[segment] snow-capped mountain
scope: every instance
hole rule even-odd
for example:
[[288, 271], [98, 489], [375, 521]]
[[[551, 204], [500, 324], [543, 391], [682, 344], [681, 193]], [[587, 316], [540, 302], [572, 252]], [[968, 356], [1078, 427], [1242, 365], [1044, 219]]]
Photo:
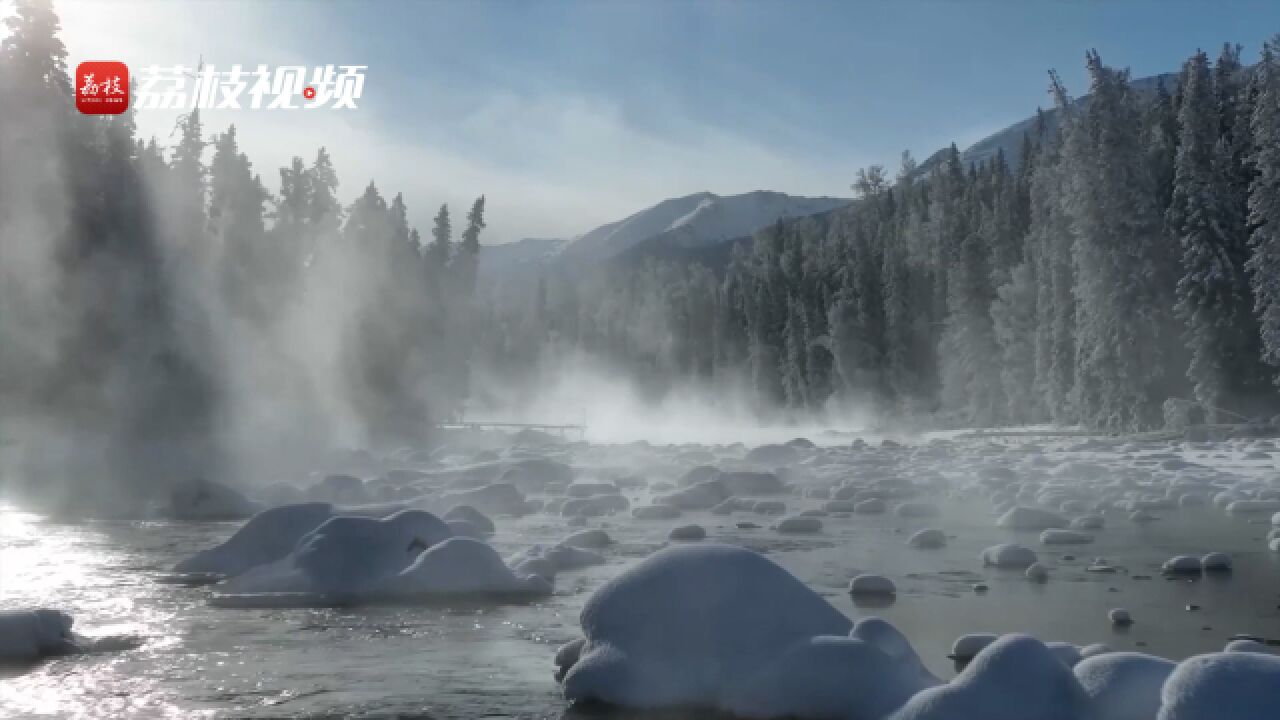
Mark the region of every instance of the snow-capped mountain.
[[690, 250], [718, 245], [729, 240], [746, 237], [780, 219], [795, 218], [821, 213], [848, 204], [850, 199], [829, 197], [803, 197], [768, 191], [756, 191], [732, 196], [720, 196], [706, 192], [666, 200], [623, 219], [603, 225], [572, 239], [550, 238], [528, 238], [510, 243], [484, 246], [480, 254], [479, 279], [482, 284], [488, 284], [500, 278], [505, 281], [536, 275], [545, 268], [576, 268], [603, 263], [645, 247], [660, 252]]
[[570, 241], [562, 238], [526, 238], [512, 242], [494, 245], [481, 245], [478, 267], [478, 279], [481, 284], [489, 283], [496, 279], [527, 271], [534, 271], [546, 265]]
[[707, 192], [666, 200], [619, 221], [603, 225], [569, 242], [559, 252], [559, 260], [572, 265], [595, 264], [617, 256], [642, 243], [652, 241], [667, 246], [690, 248], [713, 244], [748, 235], [780, 219], [800, 217], [826, 211], [849, 203], [850, 199], [827, 197], [802, 197], [767, 191], [757, 191], [733, 196], [720, 196]]

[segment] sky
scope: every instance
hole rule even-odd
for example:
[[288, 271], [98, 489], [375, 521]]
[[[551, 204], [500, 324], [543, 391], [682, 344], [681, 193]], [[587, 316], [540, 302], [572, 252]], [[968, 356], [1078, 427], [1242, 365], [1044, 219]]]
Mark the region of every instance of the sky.
[[[425, 231], [440, 203], [460, 214], [478, 194], [487, 196], [487, 242], [576, 235], [668, 198], [706, 190], [723, 195], [765, 189], [804, 195], [846, 196], [857, 168], [879, 163], [895, 169], [904, 148], [921, 160], [952, 141], [963, 148], [1049, 104], [1046, 70], [1057, 69], [1073, 94], [1087, 91], [1083, 53], [1095, 47], [1108, 64], [1131, 68], [1135, 77], [1174, 71], [1199, 47], [1214, 55], [1224, 41], [1243, 43], [1246, 62], [1254, 60], [1264, 39], [1280, 31], [1280, 2], [1243, 0], [986, 1], [670, 0], [441, 0], [418, 2], [383, 0], [56, 0], [71, 67], [82, 60], [121, 60], [133, 67], [176, 64], [367, 65], [365, 90], [357, 110], [239, 110], [204, 114], [209, 135], [235, 123], [239, 140], [269, 190], [278, 189], [278, 169], [296, 154], [310, 160], [321, 145], [330, 149], [347, 201], [374, 179], [385, 196], [403, 192], [413, 221]], [[171, 145], [175, 111], [141, 110], [139, 132]]]

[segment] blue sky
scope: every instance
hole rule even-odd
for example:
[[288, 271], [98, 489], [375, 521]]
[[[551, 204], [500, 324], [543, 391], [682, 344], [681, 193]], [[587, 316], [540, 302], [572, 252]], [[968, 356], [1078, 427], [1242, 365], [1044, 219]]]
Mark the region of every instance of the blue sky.
[[[311, 157], [321, 143], [331, 148], [348, 198], [373, 177], [387, 194], [403, 191], [416, 221], [423, 226], [440, 203], [462, 204], [482, 193], [489, 195], [490, 241], [577, 234], [671, 196], [705, 190], [725, 194], [764, 188], [800, 194], [845, 195], [856, 168], [877, 162], [894, 167], [903, 148], [922, 158], [953, 140], [963, 147], [1047, 104], [1046, 69], [1057, 68], [1072, 92], [1084, 92], [1083, 51], [1096, 47], [1109, 64], [1131, 67], [1136, 77], [1175, 70], [1198, 46], [1215, 52], [1224, 40], [1244, 43], [1246, 60], [1254, 58], [1263, 39], [1280, 30], [1280, 2], [1245, 1], [981, 2], [762, 1], [724, 2], [625, 1], [571, 2], [216, 0], [64, 0], [59, 4], [71, 59], [121, 59], [132, 65], [208, 62], [215, 64], [356, 63], [370, 65], [361, 109], [350, 113], [220, 112], [209, 118], [210, 133], [236, 122], [242, 142], [269, 189], [277, 187], [277, 168], [295, 154]], [[150, 110], [139, 117], [142, 130], [167, 142], [174, 114]]]

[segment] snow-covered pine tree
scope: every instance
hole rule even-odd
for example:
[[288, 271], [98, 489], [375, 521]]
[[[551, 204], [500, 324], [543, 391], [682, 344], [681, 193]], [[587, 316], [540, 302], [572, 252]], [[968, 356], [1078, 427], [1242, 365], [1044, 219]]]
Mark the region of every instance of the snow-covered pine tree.
[[[1229, 149], [1232, 139], [1220, 133], [1234, 122], [1222, 122], [1222, 114], [1233, 112], [1234, 105], [1216, 97], [1207, 56], [1201, 51], [1185, 63], [1181, 77], [1182, 103], [1178, 113], [1179, 135], [1172, 200], [1166, 216], [1180, 243], [1182, 250], [1182, 275], [1177, 284], [1177, 314], [1185, 324], [1185, 339], [1192, 356], [1187, 376], [1194, 382], [1194, 393], [1210, 422], [1218, 422], [1220, 409], [1238, 408], [1256, 400], [1260, 389], [1265, 392], [1265, 374], [1259, 371], [1258, 330], [1251, 314], [1252, 295], [1245, 269], [1247, 250], [1243, 219], [1237, 210], [1236, 164]], [[1234, 76], [1240, 68], [1229, 51], [1223, 60], [1229, 67], [1218, 76], [1229, 84], [1227, 98], [1240, 90]]]
[[[1255, 297], [1255, 311], [1259, 324], [1263, 359], [1271, 365], [1280, 367], [1280, 34], [1265, 44], [1260, 62], [1255, 70], [1257, 91], [1250, 124], [1254, 145], [1252, 160], [1256, 173], [1253, 178], [1248, 199], [1251, 257], [1247, 264]], [[1280, 372], [1274, 378], [1280, 384]]]

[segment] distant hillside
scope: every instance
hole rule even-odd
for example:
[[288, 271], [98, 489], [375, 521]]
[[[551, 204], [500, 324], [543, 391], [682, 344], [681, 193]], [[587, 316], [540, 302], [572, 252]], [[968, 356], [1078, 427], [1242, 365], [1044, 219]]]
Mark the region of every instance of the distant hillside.
[[694, 249], [748, 235], [778, 219], [802, 217], [848, 204], [850, 200], [846, 198], [792, 196], [778, 192], [757, 191], [733, 196], [720, 196], [707, 192], [666, 200], [619, 221], [601, 226], [573, 240], [560, 251], [560, 261], [569, 265], [589, 265], [613, 258], [643, 243], [656, 241], [665, 247]]
[[623, 219], [603, 225], [573, 239], [529, 238], [512, 243], [483, 246], [479, 263], [479, 280], [482, 285], [491, 285], [497, 281], [520, 284], [521, 279], [535, 278], [546, 269], [580, 269], [626, 258], [638, 258], [651, 253], [667, 253], [674, 257], [706, 257], [709, 262], [722, 255], [727, 259], [727, 250], [720, 247], [728, 241], [749, 237], [756, 231], [780, 219], [791, 219], [828, 211], [850, 204], [850, 198], [802, 197], [767, 191], [756, 191], [732, 196], [720, 196], [707, 192], [666, 200]]

